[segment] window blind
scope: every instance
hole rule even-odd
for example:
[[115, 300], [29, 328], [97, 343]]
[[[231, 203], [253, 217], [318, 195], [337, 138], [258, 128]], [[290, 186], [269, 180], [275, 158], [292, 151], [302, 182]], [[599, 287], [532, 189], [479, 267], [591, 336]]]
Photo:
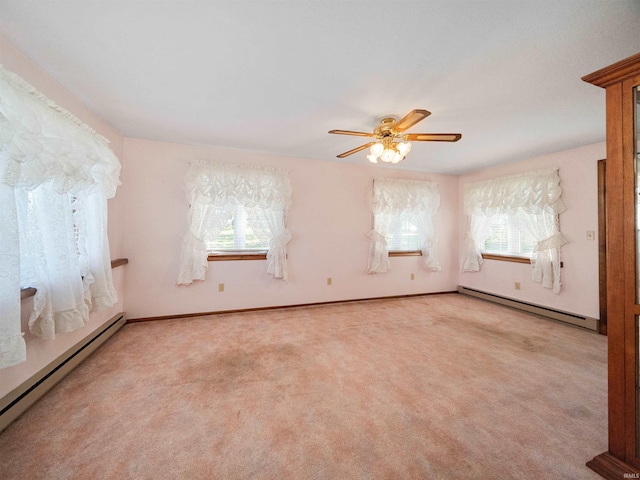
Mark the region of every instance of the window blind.
[[490, 232], [489, 236], [484, 245], [484, 252], [497, 254], [530, 257], [535, 249], [536, 241], [530, 232], [526, 227], [524, 215], [528, 215], [521, 211], [512, 215], [497, 215], [491, 218]]

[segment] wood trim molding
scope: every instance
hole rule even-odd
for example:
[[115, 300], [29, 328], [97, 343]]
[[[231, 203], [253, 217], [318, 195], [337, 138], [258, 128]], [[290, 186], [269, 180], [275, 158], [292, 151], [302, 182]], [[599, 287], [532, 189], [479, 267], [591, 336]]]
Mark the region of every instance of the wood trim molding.
[[161, 320], [168, 320], [182, 318], [188, 318], [213, 315], [250, 312], [270, 310], [327, 305], [379, 300], [405, 298], [446, 294], [457, 294], [457, 291], [443, 291], [438, 292], [411, 294], [376, 297], [341, 300], [288, 305], [272, 306], [225, 310], [205, 312], [179, 314], [151, 317], [131, 318], [127, 318], [127, 323], [132, 323]]
[[588, 467], [603, 477], [608, 480], [620, 480], [625, 479], [640, 478], [640, 470], [639, 470], [615, 457], [608, 452], [604, 452], [585, 464], [588, 466]]
[[607, 145], [607, 164], [606, 187], [607, 215], [607, 316], [610, 321], [607, 326], [608, 346], [608, 403], [609, 453], [618, 458], [625, 458], [626, 450], [626, 430], [632, 426], [627, 424], [625, 417], [625, 356], [624, 352], [625, 284], [623, 250], [622, 245], [624, 234], [623, 210], [624, 206], [623, 195], [623, 152], [622, 105], [623, 91], [621, 83], [615, 83], [606, 89]]
[[422, 251], [418, 250], [414, 251], [389, 251], [388, 256], [391, 257], [395, 257], [414, 256], [422, 256]]
[[[29, 287], [25, 288], [22, 288], [20, 292], [21, 296], [21, 300], [34, 296], [37, 290], [33, 287]], [[120, 258], [111, 261], [111, 267], [112, 269], [117, 267], [128, 263], [128, 258]]]
[[634, 55], [583, 77], [582, 80], [588, 83], [605, 88], [626, 78], [637, 74], [638, 70], [638, 63], [640, 60], [640, 52]]
[[531, 259], [526, 257], [513, 256], [494, 254], [484, 253], [481, 255], [483, 259], [503, 261], [518, 263], [531, 264]]
[[268, 254], [264, 253], [260, 253], [254, 254], [244, 253], [242, 254], [209, 254], [207, 258], [208, 261], [225, 261], [248, 260], [266, 260]]
[[120, 258], [111, 261], [111, 267], [112, 269], [122, 265], [128, 264], [129, 263], [128, 258]]

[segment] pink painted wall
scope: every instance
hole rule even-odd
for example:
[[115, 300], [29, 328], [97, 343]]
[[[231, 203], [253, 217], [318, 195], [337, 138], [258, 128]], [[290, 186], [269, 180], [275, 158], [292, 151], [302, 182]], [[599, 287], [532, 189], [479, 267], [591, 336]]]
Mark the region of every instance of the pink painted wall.
[[[503, 165], [472, 174], [460, 176], [458, 200], [460, 207], [458, 241], [461, 251], [467, 229], [467, 217], [463, 211], [464, 189], [465, 184], [487, 179], [558, 166], [563, 200], [568, 209], [560, 215], [560, 228], [569, 243], [562, 247], [561, 254], [564, 267], [561, 274], [562, 292], [556, 295], [549, 289], [542, 288], [541, 284], [531, 281], [531, 265], [485, 259], [480, 272], [458, 274], [460, 285], [524, 301], [599, 319], [598, 258], [597, 161], [605, 158], [606, 146], [600, 143], [515, 163]], [[596, 240], [585, 240], [588, 229], [596, 232]], [[514, 282], [521, 282], [521, 291], [515, 290]]]
[[[124, 266], [113, 270], [114, 282], [120, 301], [111, 308], [102, 312], [91, 314], [89, 323], [76, 331], [59, 335], [53, 341], [44, 341], [28, 333], [28, 328], [23, 325], [27, 347], [27, 361], [11, 367], [0, 369], [0, 398], [38, 371], [81, 339], [99, 328], [117, 313], [124, 310]], [[89, 109], [2, 37], [0, 37], [0, 65], [17, 74], [41, 92], [111, 141], [110, 146], [121, 161], [123, 157], [123, 136]], [[122, 219], [122, 203], [119, 189], [116, 198], [109, 200], [109, 240], [112, 258], [121, 257]], [[31, 305], [30, 299], [23, 302], [23, 323], [30, 313]]]
[[[286, 305], [430, 292], [455, 291], [458, 283], [457, 243], [450, 241], [457, 235], [458, 177], [412, 172], [396, 169], [285, 157], [209, 146], [198, 146], [125, 138], [122, 194], [125, 202], [123, 253], [129, 260], [125, 290], [125, 308], [129, 318], [135, 318], [269, 306]], [[187, 286], [176, 286], [182, 237], [186, 224], [188, 206], [183, 191], [183, 180], [190, 160], [203, 159], [289, 168], [294, 197], [288, 218], [288, 226], [294, 237], [288, 245], [289, 281], [276, 280], [266, 273], [266, 261], [210, 262], [206, 280]], [[366, 235], [371, 229], [371, 209], [372, 181], [375, 176], [420, 179], [438, 182], [442, 201], [435, 218], [442, 272], [429, 273], [420, 265], [421, 257], [391, 257], [392, 270], [384, 274], [367, 275], [366, 270], [369, 240]], [[225, 283], [225, 292], [218, 293], [218, 283]], [[327, 286], [327, 277], [333, 277], [333, 286]], [[415, 281], [409, 278], [415, 272]]]

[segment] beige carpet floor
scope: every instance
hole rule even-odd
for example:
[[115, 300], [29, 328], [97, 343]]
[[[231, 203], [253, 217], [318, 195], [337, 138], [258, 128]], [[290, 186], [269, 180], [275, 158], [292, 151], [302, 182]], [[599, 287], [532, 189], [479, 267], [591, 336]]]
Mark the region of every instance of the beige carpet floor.
[[0, 479], [513, 479], [599, 479], [584, 463], [607, 449], [606, 394], [606, 337], [456, 293], [129, 324], [0, 435]]

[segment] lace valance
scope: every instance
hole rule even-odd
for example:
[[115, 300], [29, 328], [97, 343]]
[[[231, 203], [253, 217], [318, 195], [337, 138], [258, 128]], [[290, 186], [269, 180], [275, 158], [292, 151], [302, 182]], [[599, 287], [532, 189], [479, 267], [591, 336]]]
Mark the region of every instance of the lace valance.
[[560, 198], [561, 192], [558, 169], [548, 169], [492, 179], [465, 185], [464, 214], [469, 215], [491, 216], [503, 214], [514, 214], [520, 208], [531, 214], [539, 214], [543, 212], [558, 214], [566, 209]]
[[57, 105], [18, 76], [0, 65], [0, 154], [6, 155], [5, 168], [0, 173], [0, 181], [11, 186], [32, 189], [46, 182], [51, 182], [59, 193], [74, 193], [100, 190], [107, 198], [113, 197], [119, 183], [120, 163], [108, 145], [108, 141], [63, 108]]
[[284, 169], [223, 163], [219, 162], [195, 161], [190, 167], [185, 179], [187, 199], [192, 206], [195, 202], [219, 206], [240, 204], [246, 207], [257, 207], [273, 210], [287, 210], [291, 202], [291, 188], [288, 171]]
[[389, 178], [378, 178], [374, 180], [374, 190], [372, 204], [373, 213], [398, 213], [405, 212], [434, 214], [440, 206], [440, 195], [437, 187], [437, 183], [432, 182]]

